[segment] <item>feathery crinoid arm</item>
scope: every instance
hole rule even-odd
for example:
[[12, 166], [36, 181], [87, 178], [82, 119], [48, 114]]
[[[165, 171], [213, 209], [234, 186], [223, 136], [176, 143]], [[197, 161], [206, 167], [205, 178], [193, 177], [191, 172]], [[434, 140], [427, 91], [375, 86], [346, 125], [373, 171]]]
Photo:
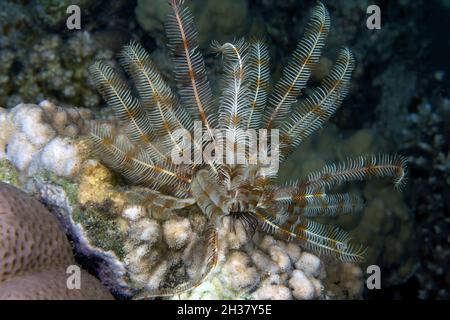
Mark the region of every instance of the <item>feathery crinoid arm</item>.
[[191, 185], [191, 193], [196, 200], [197, 205], [201, 208], [203, 213], [209, 218], [213, 216], [219, 216], [226, 212], [227, 212], [227, 205], [230, 198], [226, 191], [222, 186], [217, 184], [214, 176], [211, 176], [211, 172], [207, 170], [199, 170], [193, 179]]
[[253, 213], [255, 217], [260, 223], [262, 229], [266, 232], [272, 233], [283, 239], [290, 240], [297, 240], [301, 245], [307, 249], [323, 255], [334, 257], [342, 261], [357, 262], [364, 260], [365, 248], [351, 242], [348, 233], [338, 227], [325, 225], [313, 221], [306, 218], [294, 215], [285, 215], [284, 221], [279, 222], [275, 216], [263, 209], [257, 208]]
[[297, 148], [302, 141], [316, 130], [333, 115], [344, 99], [349, 89], [352, 72], [354, 68], [354, 59], [350, 50], [343, 48], [340, 52], [334, 66], [327, 77], [323, 81], [321, 85], [317, 88], [307, 97], [287, 120], [283, 122], [280, 131], [280, 152], [282, 159], [286, 159], [295, 148]]
[[268, 129], [277, 128], [280, 123], [289, 112], [292, 104], [296, 102], [297, 98], [301, 93], [301, 90], [304, 89], [309, 78], [313, 67], [320, 58], [321, 50], [324, 45], [329, 31], [330, 25], [329, 13], [323, 4], [320, 1], [313, 10], [308, 24], [303, 37], [298, 44], [290, 61], [283, 71], [282, 77], [276, 85], [272, 94], [270, 97], [268, 105], [264, 113], [265, 122]]
[[147, 151], [149, 156], [152, 160], [161, 159], [166, 159], [164, 153], [155, 145], [153, 129], [146, 112], [142, 107], [139, 101], [131, 93], [127, 85], [114, 70], [108, 65], [100, 61], [96, 61], [89, 69], [97, 88], [114, 112], [121, 124], [125, 126], [127, 135], [133, 143], [143, 145]]
[[316, 189], [311, 187], [299, 188], [293, 184], [288, 186], [273, 188], [274, 191], [267, 194], [263, 194], [259, 205], [263, 207], [268, 206], [274, 203], [283, 205], [283, 210], [288, 214], [293, 214], [299, 216], [311, 217], [316, 216], [335, 216], [360, 211], [363, 207], [363, 201], [361, 197], [350, 193], [334, 194], [327, 194], [321, 189]]
[[246, 158], [241, 160], [245, 162], [248, 157], [247, 152], [247, 147], [250, 141], [249, 133], [245, 130], [249, 115], [248, 81], [248, 45], [243, 38], [234, 43], [226, 43], [222, 45], [214, 41], [212, 46], [215, 51], [222, 53], [224, 62], [224, 73], [222, 83], [223, 88], [220, 100], [219, 115], [219, 128], [223, 129], [227, 129], [226, 134], [223, 138], [226, 146], [227, 164], [235, 164], [241, 161], [237, 159], [237, 153]]
[[160, 216], [163, 212], [167, 210], [171, 211], [188, 207], [195, 204], [195, 199], [191, 197], [175, 197], [164, 192], [157, 191], [149, 188], [135, 188], [125, 191], [126, 196], [128, 200], [127, 203], [130, 206], [136, 206], [144, 208], [149, 208], [153, 217]]
[[188, 108], [196, 120], [199, 116], [207, 131], [212, 135], [212, 129], [215, 124], [216, 112], [209, 82], [207, 78], [204, 60], [199, 50], [197, 31], [194, 25], [193, 18], [187, 7], [184, 6], [184, 0], [169, 0], [174, 12], [169, 17], [166, 27], [166, 31], [169, 42], [169, 47], [173, 56], [173, 61], [175, 76], [180, 96], [184, 106]]
[[93, 148], [97, 154], [106, 165], [120, 173], [126, 178], [134, 184], [141, 185], [157, 190], [163, 191], [176, 196], [184, 197], [188, 196], [190, 183], [189, 172], [187, 172], [183, 166], [174, 166], [167, 162], [161, 161], [155, 162], [149, 155], [146, 149], [134, 145], [126, 136], [115, 133], [108, 125], [94, 125], [91, 131], [91, 140], [93, 143]]
[[120, 54], [120, 62], [128, 73], [132, 76], [142, 103], [148, 113], [150, 122], [156, 135], [162, 139], [162, 146], [166, 153], [170, 153], [173, 148], [177, 148], [181, 151], [182, 147], [177, 140], [173, 131], [180, 129], [192, 130], [192, 120], [187, 112], [181, 107], [179, 102], [169, 86], [164, 80], [152, 61], [148, 53], [137, 43], [132, 41], [130, 44], [125, 46]]
[[362, 198], [356, 195], [348, 193], [341, 194], [325, 194], [321, 197], [306, 198], [306, 201], [296, 203], [296, 205], [292, 206], [292, 213], [301, 215], [307, 217], [322, 216], [320, 215], [329, 216], [338, 216], [338, 215], [356, 212], [363, 208], [363, 202]]
[[406, 160], [403, 156], [382, 154], [377, 156], [376, 155], [362, 156], [355, 159], [349, 159], [340, 163], [327, 165], [322, 170], [309, 174], [306, 179], [298, 183], [296, 187], [299, 191], [306, 189], [318, 191], [319, 190], [328, 190], [343, 183], [353, 181], [359, 181], [371, 178], [376, 178], [391, 177], [396, 188], [401, 189], [406, 182]]
[[342, 213], [348, 213], [362, 209], [363, 202], [360, 197], [352, 194], [328, 194], [327, 191], [338, 185], [348, 182], [368, 179], [374, 177], [379, 178], [388, 177], [392, 177], [396, 188], [401, 188], [406, 182], [406, 161], [404, 157], [393, 155], [383, 155], [375, 156], [371, 155], [352, 159], [336, 164], [332, 164], [325, 167], [321, 170], [310, 174], [303, 180], [292, 183], [289, 185], [270, 189], [263, 194], [258, 205], [263, 208], [269, 207], [272, 203], [279, 204], [285, 204], [287, 213], [291, 214], [308, 216], [325, 215], [336, 215]]
[[246, 123], [246, 129], [256, 129], [260, 128], [262, 119], [262, 114], [267, 101], [269, 85], [270, 83], [270, 58], [267, 45], [263, 40], [255, 40], [250, 42], [250, 49], [248, 62], [249, 74], [248, 80], [249, 84], [249, 93], [250, 109]]
[[334, 216], [340, 214], [353, 212], [361, 209], [363, 205], [362, 199], [358, 196], [346, 193], [342, 194], [327, 194], [326, 191], [336, 186], [349, 181], [362, 180], [373, 177], [392, 177], [396, 188], [402, 187], [406, 180], [406, 160], [401, 156], [382, 155], [361, 157], [330, 165], [319, 171], [311, 174], [305, 180], [284, 187], [270, 188], [263, 193], [253, 213], [260, 222], [264, 230], [275, 233], [281, 237], [288, 239], [297, 239], [304, 247], [322, 254], [333, 256], [344, 261], [361, 261], [365, 251], [363, 247], [352, 244], [347, 233], [339, 228], [320, 224], [308, 219], [319, 215], [328, 215]]
[[248, 45], [243, 38], [234, 43], [226, 43], [221, 45], [217, 42], [213, 42], [212, 46], [215, 51], [222, 53], [224, 60], [224, 77], [222, 85], [223, 89], [220, 101], [219, 117], [219, 127], [229, 129], [245, 129], [245, 122], [248, 118], [249, 113], [248, 104], [248, 89], [246, 81], [248, 77], [247, 66], [248, 57], [247, 54]]

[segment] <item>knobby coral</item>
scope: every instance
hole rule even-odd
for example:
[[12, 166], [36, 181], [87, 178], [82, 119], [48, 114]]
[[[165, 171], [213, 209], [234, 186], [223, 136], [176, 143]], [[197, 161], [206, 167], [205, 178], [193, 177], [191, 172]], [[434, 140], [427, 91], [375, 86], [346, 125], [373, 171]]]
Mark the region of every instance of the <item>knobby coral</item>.
[[[205, 232], [209, 252], [204, 266], [188, 284], [165, 291], [144, 292], [143, 296], [174, 294], [200, 284], [216, 265], [218, 253], [218, 231], [225, 217], [231, 217], [230, 233], [238, 223], [250, 233], [256, 229], [275, 234], [281, 239], [297, 241], [307, 249], [345, 261], [361, 261], [364, 255], [364, 247], [351, 242], [347, 233], [337, 227], [317, 223], [311, 219], [321, 215], [335, 215], [359, 210], [364, 205], [361, 197], [351, 193], [329, 194], [331, 189], [347, 182], [376, 177], [392, 177], [396, 187], [401, 187], [405, 181], [405, 159], [395, 155], [364, 156], [328, 166], [297, 181], [284, 185], [275, 185], [276, 171], [271, 160], [282, 162], [309, 136], [334, 114], [348, 92], [354, 61], [351, 51], [346, 48], [341, 49], [335, 64], [319, 86], [315, 88], [298, 104], [296, 99], [303, 95], [314, 66], [319, 60], [330, 26], [329, 13], [321, 2], [315, 6], [305, 32], [282, 75], [270, 94], [269, 57], [267, 45], [261, 40], [246, 41], [242, 39], [232, 43], [213, 43], [213, 49], [224, 56], [223, 88], [218, 104], [214, 99], [199, 46], [192, 16], [182, 0], [170, 0], [172, 10], [166, 28], [174, 69], [174, 78], [178, 91], [177, 96], [151, 60], [149, 54], [138, 44], [133, 42], [124, 47], [120, 55], [121, 64], [134, 81], [139, 97], [135, 96], [113, 68], [99, 60], [89, 68], [100, 92], [113, 110], [121, 125], [118, 130], [107, 124], [95, 126], [90, 135], [98, 155], [108, 166], [120, 173], [131, 182], [148, 188], [140, 205], [151, 205], [162, 210], [197, 206], [207, 218], [208, 223]], [[191, 148], [203, 161], [189, 162]]]

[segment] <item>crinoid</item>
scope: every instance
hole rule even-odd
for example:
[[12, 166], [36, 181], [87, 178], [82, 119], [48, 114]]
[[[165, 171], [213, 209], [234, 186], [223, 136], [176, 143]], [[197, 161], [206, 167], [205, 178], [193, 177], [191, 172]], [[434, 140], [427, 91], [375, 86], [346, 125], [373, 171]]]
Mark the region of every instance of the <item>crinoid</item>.
[[405, 181], [405, 159], [394, 155], [366, 156], [327, 166], [321, 170], [310, 174], [303, 179], [286, 185], [276, 185], [274, 181], [279, 162], [284, 160], [310, 135], [332, 116], [347, 94], [355, 59], [349, 49], [342, 48], [334, 65], [320, 86], [316, 87], [297, 105], [297, 98], [302, 95], [314, 66], [320, 57], [330, 26], [329, 13], [320, 1], [314, 8], [304, 34], [277, 84], [269, 95], [269, 57], [267, 45], [260, 40], [220, 44], [214, 42], [213, 49], [224, 56], [224, 77], [221, 97], [215, 102], [206, 74], [204, 61], [198, 47], [197, 34], [192, 17], [182, 0], [170, 0], [172, 10], [166, 28], [174, 69], [174, 80], [177, 85], [178, 95], [174, 93], [152, 62], [148, 53], [137, 42], [126, 45], [120, 55], [121, 64], [134, 81], [139, 98], [135, 97], [125, 83], [111, 67], [101, 62], [92, 65], [91, 71], [100, 92], [111, 107], [126, 133], [126, 138], [105, 125], [99, 125], [92, 130], [91, 136], [98, 154], [107, 165], [120, 173], [133, 184], [148, 187], [149, 193], [146, 202], [164, 208], [178, 208], [197, 205], [207, 218], [211, 227], [205, 228], [210, 251], [204, 272], [189, 284], [169, 292], [159, 292], [154, 295], [174, 294], [201, 283], [217, 262], [217, 229], [223, 217], [229, 216], [241, 222], [250, 231], [257, 228], [287, 240], [297, 241], [306, 249], [344, 261], [359, 261], [363, 259], [364, 247], [351, 243], [347, 233], [334, 226], [322, 225], [309, 218], [321, 215], [336, 215], [361, 209], [363, 202], [359, 196], [351, 194], [328, 194], [331, 189], [346, 182], [375, 177], [392, 177], [396, 187], [401, 187]]

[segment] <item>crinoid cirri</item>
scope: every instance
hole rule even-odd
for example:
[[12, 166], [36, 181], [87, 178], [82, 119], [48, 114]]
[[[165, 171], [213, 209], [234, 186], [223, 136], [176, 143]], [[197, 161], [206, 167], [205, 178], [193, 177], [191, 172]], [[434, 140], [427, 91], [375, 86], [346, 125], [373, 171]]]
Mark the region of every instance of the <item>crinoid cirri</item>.
[[172, 11], [167, 22], [166, 29], [174, 70], [173, 80], [177, 87], [177, 95], [152, 62], [148, 53], [138, 44], [133, 42], [124, 47], [120, 55], [120, 62], [135, 84], [137, 98], [111, 66], [97, 61], [90, 69], [99, 91], [113, 110], [125, 134], [118, 134], [109, 125], [98, 125], [92, 131], [91, 137], [98, 155], [105, 164], [125, 177], [130, 183], [148, 188], [149, 193], [144, 202], [163, 208], [181, 208], [196, 205], [207, 218], [208, 226], [205, 230], [209, 253], [203, 270], [199, 276], [188, 284], [168, 292], [148, 292], [145, 296], [173, 294], [186, 290], [202, 282], [217, 263], [218, 240], [217, 231], [226, 216], [233, 224], [240, 223], [250, 234], [257, 230], [273, 234], [285, 240], [296, 241], [307, 250], [341, 260], [355, 262], [363, 259], [365, 248], [351, 242], [347, 233], [337, 227], [317, 223], [310, 218], [322, 215], [336, 215], [360, 210], [364, 201], [357, 195], [347, 193], [331, 194], [330, 190], [343, 183], [375, 177], [391, 177], [396, 187], [401, 187], [405, 181], [405, 159], [395, 155], [370, 155], [327, 166], [298, 181], [282, 185], [275, 184], [278, 166], [309, 136], [334, 114], [348, 92], [354, 61], [351, 51], [346, 48], [341, 49], [332, 68], [321, 84], [303, 98], [303, 93], [314, 66], [319, 60], [330, 26], [329, 13], [320, 1], [313, 9], [306, 29], [280, 79], [271, 90], [269, 75], [269, 55], [267, 45], [261, 40], [246, 41], [242, 39], [231, 43], [213, 43], [213, 49], [223, 56], [224, 67], [221, 96], [215, 100], [208, 80], [192, 16], [182, 0], [171, 0]]

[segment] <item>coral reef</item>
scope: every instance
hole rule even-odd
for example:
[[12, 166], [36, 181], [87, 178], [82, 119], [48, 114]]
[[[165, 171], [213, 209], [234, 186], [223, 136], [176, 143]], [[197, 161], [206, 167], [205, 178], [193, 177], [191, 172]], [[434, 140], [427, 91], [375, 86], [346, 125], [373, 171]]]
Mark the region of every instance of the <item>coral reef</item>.
[[[244, 164], [223, 162], [222, 154], [207, 159], [201, 168], [185, 162], [175, 162], [173, 151], [184, 154], [186, 144], [192, 144], [204, 154], [203, 146], [192, 140], [193, 121], [199, 118], [213, 144], [221, 143], [213, 133], [216, 128], [231, 130], [232, 139], [227, 132], [227, 149], [231, 138], [233, 152], [242, 143], [245, 148], [251, 144], [242, 132], [246, 129], [281, 129], [280, 143], [266, 150], [259, 145], [259, 152], [272, 155], [279, 149], [282, 162], [336, 111], [347, 93], [353, 67], [353, 56], [347, 48], [341, 50], [335, 64], [320, 86], [314, 90], [295, 109], [291, 108], [306, 85], [320, 54], [330, 27], [329, 13], [320, 2], [313, 10], [304, 35], [270, 96], [268, 92], [269, 71], [267, 46], [260, 40], [250, 43], [240, 40], [235, 43], [213, 44], [214, 49], [225, 56], [223, 87], [219, 109], [214, 103], [202, 56], [198, 51], [198, 39], [191, 15], [181, 0], [171, 0], [172, 9], [166, 28], [180, 97], [174, 94], [142, 47], [133, 42], [123, 48], [119, 61], [136, 84], [139, 100], [112, 67], [102, 62], [95, 62], [90, 69], [99, 90], [114, 112], [121, 126], [103, 125], [93, 126], [91, 139], [97, 154], [105, 164], [122, 174], [132, 184], [144, 186], [140, 191], [129, 189], [125, 202], [132, 202], [132, 197], [141, 196], [136, 202], [141, 208], [129, 207], [121, 215], [145, 234], [158, 229], [154, 221], [148, 221], [177, 210], [196, 210], [195, 214], [203, 214], [206, 218], [197, 237], [205, 242], [204, 258], [190, 264], [182, 259], [188, 255], [179, 252], [191, 235], [192, 227], [188, 219], [175, 218], [164, 223], [161, 244], [148, 237], [141, 238], [131, 233], [135, 228], [126, 229], [127, 221], [117, 224], [116, 229], [127, 232], [122, 249], [125, 253], [124, 263], [134, 287], [141, 291], [135, 297], [174, 295], [201, 285], [210, 273], [220, 269], [220, 243], [229, 241], [237, 246], [247, 234], [258, 229], [288, 241], [295, 240], [304, 248], [345, 261], [360, 261], [365, 249], [352, 243], [347, 233], [337, 227], [318, 224], [311, 217], [332, 216], [357, 210], [362, 206], [361, 198], [351, 193], [328, 195], [329, 190], [346, 182], [374, 177], [392, 177], [397, 188], [403, 184], [405, 176], [405, 162], [401, 157], [385, 155], [361, 157], [325, 167], [292, 184], [283, 186], [272, 183], [278, 173], [258, 158], [253, 164], [253, 154], [244, 154]], [[250, 266], [250, 259], [241, 252], [233, 252], [221, 268], [222, 286], [238, 293], [245, 288], [251, 291], [258, 278], [258, 271]], [[314, 281], [309, 282], [304, 271], [292, 272], [289, 282], [294, 297], [303, 299], [315, 297]], [[291, 269], [289, 255], [280, 247], [270, 247], [268, 255], [281, 272]], [[321, 264], [304, 254], [299, 265], [311, 276], [318, 273], [314, 268]], [[229, 218], [231, 236], [222, 234], [224, 218]], [[186, 276], [186, 283], [174, 285], [166, 274], [179, 279]], [[179, 140], [176, 135], [181, 129], [189, 134], [188, 140]], [[158, 259], [161, 251], [166, 253], [167, 259]], [[242, 233], [235, 228], [238, 222], [244, 229]], [[194, 265], [195, 272], [189, 270]]]
[[30, 5], [34, 12], [34, 16], [47, 28], [53, 29], [57, 27], [61, 27], [65, 22], [68, 16], [66, 10], [71, 5], [76, 5], [83, 9], [83, 13], [84, 15], [88, 14], [88, 10], [92, 10], [96, 1], [90, 0], [32, 0]]
[[[255, 244], [250, 246], [244, 241], [238, 246], [231, 247], [226, 241], [224, 247], [220, 249], [221, 262], [208, 280], [189, 292], [182, 294], [180, 298], [195, 299], [261, 299], [265, 300], [316, 299], [356, 299], [361, 298], [362, 290], [362, 272], [356, 265], [350, 264], [337, 263], [341, 269], [337, 270], [336, 266], [330, 267], [313, 254], [304, 251], [297, 245], [274, 239], [272, 236], [256, 234], [251, 241]], [[347, 289], [341, 280], [335, 281], [341, 275], [348, 280], [346, 285], [352, 286], [353, 292]], [[350, 268], [359, 272], [349, 272]]]
[[421, 299], [449, 299], [448, 285], [450, 281], [449, 274], [445, 267], [450, 257], [450, 250], [448, 234], [450, 221], [447, 214], [450, 207], [449, 193], [450, 189], [450, 158], [448, 132], [450, 113], [450, 98], [444, 97], [425, 98], [418, 103], [414, 111], [404, 116], [403, 122], [405, 123], [398, 138], [402, 149], [410, 154], [411, 170], [414, 176], [415, 183], [409, 194], [416, 219], [418, 244], [421, 261], [420, 268], [415, 276], [418, 282], [419, 290], [417, 295]]
[[86, 5], [94, 2], [89, 0], [69, 1], [35, 1], [31, 4], [26, 5], [8, 0], [0, 3], [0, 66], [0, 107], [12, 107], [20, 103], [48, 99], [69, 105], [93, 108], [99, 105], [100, 100], [89, 79], [87, 71], [89, 62], [93, 59], [107, 59], [112, 57], [112, 52], [99, 46], [88, 30], [75, 31], [69, 35], [64, 35], [65, 27], [58, 27], [59, 33], [48, 32], [45, 28], [49, 25], [56, 26], [63, 22], [64, 26], [67, 14], [65, 9], [68, 3], [73, 4], [77, 3]]
[[[197, 212], [187, 219], [185, 214], [159, 213], [153, 218], [143, 218], [143, 208], [134, 204], [138, 190], [129, 193], [132, 200], [127, 199], [128, 195], [117, 185], [117, 179], [103, 166], [94, 160], [74, 157], [63, 161], [79, 161], [81, 176], [69, 176], [75, 183], [59, 179], [47, 174], [43, 178], [47, 185], [29, 190], [36, 192], [45, 203], [56, 203], [56, 207], [70, 209], [75, 223], [79, 224], [79, 238], [91, 239], [90, 250], [81, 249], [87, 242], [79, 244], [79, 250], [90, 256], [105, 255], [104, 251], [115, 253], [109, 257], [112, 267], [122, 271], [122, 276], [107, 274], [103, 280], [115, 291], [131, 297], [131, 292], [125, 290], [124, 273], [140, 270], [139, 256], [147, 258], [152, 248], [168, 248], [155, 250], [153, 258], [158, 269], [152, 270], [146, 279], [142, 273], [133, 283], [135, 294], [145, 282], [159, 282], [175, 277], [167, 264], [168, 260], [177, 261], [168, 251], [174, 255], [185, 256], [186, 265], [190, 264], [190, 251], [203, 247], [193, 240], [201, 237], [202, 231], [197, 227], [204, 224], [205, 218]], [[254, 249], [241, 249], [248, 240], [246, 234], [239, 226], [234, 234], [229, 232], [229, 225], [226, 220], [221, 232], [222, 242], [241, 258], [257, 274], [258, 285], [236, 292], [239, 283], [245, 283], [244, 279], [229, 279], [223, 274], [234, 275], [230, 272], [225, 273], [221, 267], [217, 267], [217, 274], [185, 297], [207, 297], [278, 298], [296, 298], [292, 291], [289, 275], [295, 270], [299, 270], [312, 279], [318, 280], [326, 290], [313, 297], [326, 298], [359, 298], [362, 284], [360, 275], [347, 282], [338, 266], [331, 267], [325, 278], [317, 274], [317, 269], [310, 267], [318, 264], [319, 260], [292, 243], [282, 244], [283, 250], [279, 250], [280, 242], [271, 246], [276, 241], [267, 239]], [[360, 242], [370, 244], [365, 264], [380, 263], [383, 270], [398, 270], [405, 258], [414, 257], [411, 250], [413, 231], [408, 211], [404, 208], [399, 194], [393, 193], [373, 182], [367, 182], [364, 193], [367, 204], [364, 211], [356, 221], [343, 221], [343, 226], [359, 226], [350, 234]], [[286, 179], [285, 171], [289, 173], [289, 177], [301, 176], [302, 172], [316, 169], [327, 162], [341, 159], [347, 154], [376, 153], [383, 147], [380, 139], [375, 140], [369, 131], [363, 130], [340, 142], [334, 129], [327, 129], [319, 136], [303, 146], [302, 152], [295, 153], [280, 174], [280, 180]], [[44, 102], [39, 105], [28, 105], [2, 113], [4, 119], [13, 119], [12, 115], [21, 109], [24, 117], [40, 113], [35, 111], [47, 106], [50, 110], [59, 110], [54, 106]], [[391, 271], [386, 278], [396, 283], [410, 275], [416, 264], [413, 258], [409, 267], [405, 265], [403, 272]], [[186, 237], [181, 233], [182, 239], [171, 237], [172, 227], [189, 230], [190, 238], [186, 244]], [[48, 140], [48, 130], [39, 130], [34, 139], [41, 141]], [[9, 164], [7, 169], [0, 172], [5, 172], [19, 184], [19, 180]], [[2, 132], [15, 132], [19, 130], [8, 121]], [[54, 139], [63, 140], [64, 129], [60, 129]], [[400, 236], [395, 225], [403, 226], [405, 236]], [[233, 259], [228, 263], [224, 262], [224, 270], [231, 270]], [[45, 122], [38, 120], [43, 124], [55, 129], [54, 121]], [[281, 279], [275, 276], [287, 269], [288, 273]], [[348, 286], [351, 281], [356, 289], [345, 289], [344, 282]], [[73, 203], [62, 206], [60, 202], [69, 200]], [[23, 158], [32, 157], [24, 149]], [[383, 207], [387, 207], [393, 214], [387, 215]], [[311, 257], [311, 261], [300, 259], [304, 255]], [[58, 175], [53, 166], [48, 170]], [[392, 254], [386, 254], [387, 247], [391, 249]], [[187, 268], [186, 275], [193, 271]], [[322, 158], [318, 163], [317, 154]], [[289, 253], [287, 259], [283, 252]], [[4, 157], [3, 164], [8, 165]], [[39, 165], [40, 171], [45, 166]], [[9, 145], [9, 139], [4, 142]], [[121, 268], [116, 267], [120, 262]], [[80, 207], [75, 210], [71, 207]]]
[[[377, 262], [383, 270], [383, 288], [409, 280], [403, 290], [400, 285], [394, 287], [395, 297], [448, 298], [449, 276], [445, 267], [448, 263], [449, 158], [448, 151], [448, 76], [445, 60], [449, 52], [438, 38], [442, 30], [438, 17], [444, 17], [449, 1], [428, 2], [420, 1], [380, 2], [383, 14], [381, 30], [365, 30], [367, 1], [336, 0], [326, 3], [333, 19], [333, 29], [328, 38], [328, 45], [312, 73], [313, 85], [324, 79], [332, 67], [335, 49], [343, 43], [350, 44], [357, 61], [352, 83], [345, 107], [332, 119], [339, 129], [334, 131], [325, 130], [318, 140], [308, 143], [286, 163], [280, 181], [287, 181], [332, 162], [345, 160], [346, 156], [395, 150], [407, 156], [411, 166], [411, 188], [407, 189], [405, 202], [397, 193], [377, 182], [359, 183], [360, 194], [366, 204], [361, 214], [330, 220], [348, 231], [355, 240], [368, 245], [365, 265]], [[34, 0], [30, 1], [0, 0], [0, 107], [11, 108], [22, 102], [35, 102], [47, 99], [59, 102], [61, 113], [49, 112], [51, 119], [46, 118], [46, 111], [28, 111], [30, 105], [13, 119], [10, 111], [0, 108], [0, 180], [19, 186], [55, 203], [56, 210], [73, 216], [80, 227], [79, 249], [86, 245], [81, 239], [90, 238], [92, 252], [110, 262], [125, 257], [125, 246], [114, 244], [133, 234], [136, 243], [166, 247], [164, 226], [176, 225], [183, 226], [184, 214], [169, 218], [158, 212], [157, 219], [145, 219], [134, 225], [130, 219], [141, 215], [142, 208], [134, 203], [129, 204], [124, 181], [94, 160], [86, 160], [84, 141], [77, 137], [86, 130], [84, 121], [74, 120], [65, 107], [72, 105], [92, 108], [102, 103], [87, 76], [87, 65], [99, 58], [106, 59], [111, 64], [112, 53], [130, 37], [143, 42], [166, 79], [172, 84], [168, 75], [172, 68], [163, 42], [163, 22], [169, 7], [166, 0], [137, 1], [115, 14], [113, 8], [127, 1], [110, 2], [83, 0], [69, 2], [82, 5], [82, 31], [67, 32], [63, 27], [67, 1]], [[190, 0], [190, 4], [196, 17], [202, 49], [206, 49], [213, 39], [228, 41], [247, 33], [266, 36], [271, 57], [275, 62], [270, 69], [278, 77], [297, 40], [299, 32], [306, 24], [306, 15], [300, 14], [314, 4], [315, 0], [296, 1], [292, 0], [206, 1]], [[240, 244], [246, 236], [238, 229], [238, 234], [230, 233], [224, 237], [229, 246], [251, 258], [251, 266], [259, 270], [278, 270], [270, 254], [242, 250]], [[281, 283], [258, 287], [258, 297], [293, 297], [289, 283], [282, 279]], [[346, 297], [345, 280], [328, 273], [322, 284], [328, 283], [336, 289], [336, 294], [327, 294], [329, 298]], [[212, 54], [205, 59], [211, 84], [217, 84], [221, 70], [212, 64]], [[192, 214], [190, 238], [202, 237], [197, 226], [204, 223], [204, 217]], [[181, 240], [181, 252], [189, 247], [192, 239], [174, 239], [173, 245]], [[57, 150], [68, 151], [71, 157], [53, 156]], [[103, 110], [95, 118], [110, 118], [109, 110]], [[34, 120], [37, 124], [37, 135], [27, 130]], [[293, 255], [304, 253], [301, 249], [289, 244]], [[256, 265], [252, 256], [261, 256], [266, 263]], [[423, 261], [417, 271], [416, 246]], [[320, 260], [332, 271], [334, 262]], [[118, 279], [122, 276], [105, 275], [104, 279]], [[428, 12], [434, 12], [433, 22], [426, 18]], [[226, 11], [235, 13], [238, 18], [232, 19]], [[380, 145], [379, 141], [389, 141], [392, 145]], [[126, 270], [120, 264], [117, 275]], [[116, 252], [119, 258], [113, 257], [109, 252]], [[129, 244], [136, 251], [139, 245]], [[274, 258], [279, 253], [272, 248]]]
[[[142, 197], [151, 195], [148, 190], [140, 187], [121, 187], [119, 179], [96, 160], [89, 159], [86, 147], [69, 158], [60, 152], [53, 157], [57, 166], [44, 165], [41, 154], [53, 144], [70, 139], [68, 146], [84, 146], [84, 139], [65, 137], [66, 127], [73, 126], [81, 133], [91, 120], [91, 116], [70, 118], [69, 114], [84, 111], [76, 109], [62, 109], [44, 100], [40, 105], [20, 105], [8, 111], [3, 110], [2, 132], [11, 132], [3, 143], [8, 146], [1, 159], [0, 177], [17, 185], [35, 195], [50, 208], [71, 236], [77, 252], [89, 261], [88, 266], [95, 269], [103, 283], [119, 297], [145, 297], [145, 292], [156, 288], [168, 290], [184, 281], [194, 278], [203, 264], [206, 252], [203, 229], [207, 218], [195, 207], [183, 209], [160, 210], [155, 202], [150, 206], [142, 207]], [[182, 296], [189, 298], [258, 298], [262, 299], [307, 298], [361, 298], [361, 292], [349, 297], [339, 282], [328, 289], [324, 283], [328, 276], [325, 264], [315, 256], [302, 250], [297, 244], [284, 242], [258, 233], [250, 241], [243, 225], [237, 224], [234, 232], [230, 232], [230, 220], [225, 218], [219, 232], [219, 263], [208, 281]], [[18, 172], [8, 160], [10, 142], [15, 134], [22, 134], [33, 148], [22, 149], [21, 158], [33, 160], [26, 166], [19, 168], [24, 162], [15, 162]], [[34, 145], [26, 135], [26, 124], [35, 121], [37, 129], [33, 138]], [[71, 167], [71, 163], [78, 163], [77, 174], [66, 174], [62, 168]], [[362, 287], [362, 278], [355, 277], [348, 280], [358, 287]], [[15, 297], [29, 297], [20, 292]], [[52, 281], [64, 276], [55, 274]], [[30, 174], [30, 167], [34, 167], [33, 174]], [[234, 270], [245, 270], [239, 274]], [[23, 283], [30, 283], [26, 277]], [[313, 285], [314, 293], [310, 290]]]
[[36, 200], [13, 186], [0, 182], [0, 256], [2, 257], [0, 265], [0, 299], [112, 299], [111, 293], [96, 279], [83, 270], [80, 274], [80, 289], [69, 289], [67, 285], [68, 274], [65, 272], [68, 267], [76, 264], [69, 241], [56, 219], [45, 207]]
[[355, 281], [363, 278], [363, 274], [361, 268], [355, 265], [347, 263], [339, 264], [335, 262], [330, 262], [327, 266], [327, 276], [324, 281], [324, 285], [329, 299], [358, 299], [360, 296], [364, 286], [364, 282], [360, 281]]
[[[388, 118], [394, 114], [399, 115], [405, 112], [412, 99], [420, 95], [423, 84], [426, 80], [421, 76], [424, 66], [419, 66], [414, 59], [410, 60], [404, 58], [414, 56], [418, 59], [425, 59], [429, 44], [427, 28], [428, 23], [423, 8], [428, 6], [424, 1], [402, 1], [395, 3], [380, 4], [384, 19], [380, 30], [369, 30], [365, 27], [367, 16], [366, 11], [371, 2], [365, 0], [355, 1], [338, 0], [327, 3], [334, 22], [334, 30], [329, 37], [328, 44], [331, 50], [325, 50], [324, 57], [332, 56], [331, 51], [336, 49], [343, 43], [350, 44], [358, 62], [356, 69], [351, 93], [348, 98], [349, 107], [336, 117], [343, 128], [352, 127], [356, 119], [365, 122], [367, 126], [377, 125], [386, 129], [386, 123], [398, 123], [398, 118]], [[256, 0], [256, 5], [251, 8], [254, 15], [261, 14], [264, 20], [264, 26], [269, 41], [277, 44], [278, 51], [274, 52], [281, 61], [287, 57], [289, 51], [297, 39], [298, 33], [305, 23], [304, 17], [296, 13], [313, 4], [314, 0], [304, 1], [292, 1]], [[367, 92], [368, 87], [372, 88], [373, 93]], [[389, 130], [395, 130], [394, 126], [389, 126]], [[363, 110], [363, 106], [372, 106]]]

